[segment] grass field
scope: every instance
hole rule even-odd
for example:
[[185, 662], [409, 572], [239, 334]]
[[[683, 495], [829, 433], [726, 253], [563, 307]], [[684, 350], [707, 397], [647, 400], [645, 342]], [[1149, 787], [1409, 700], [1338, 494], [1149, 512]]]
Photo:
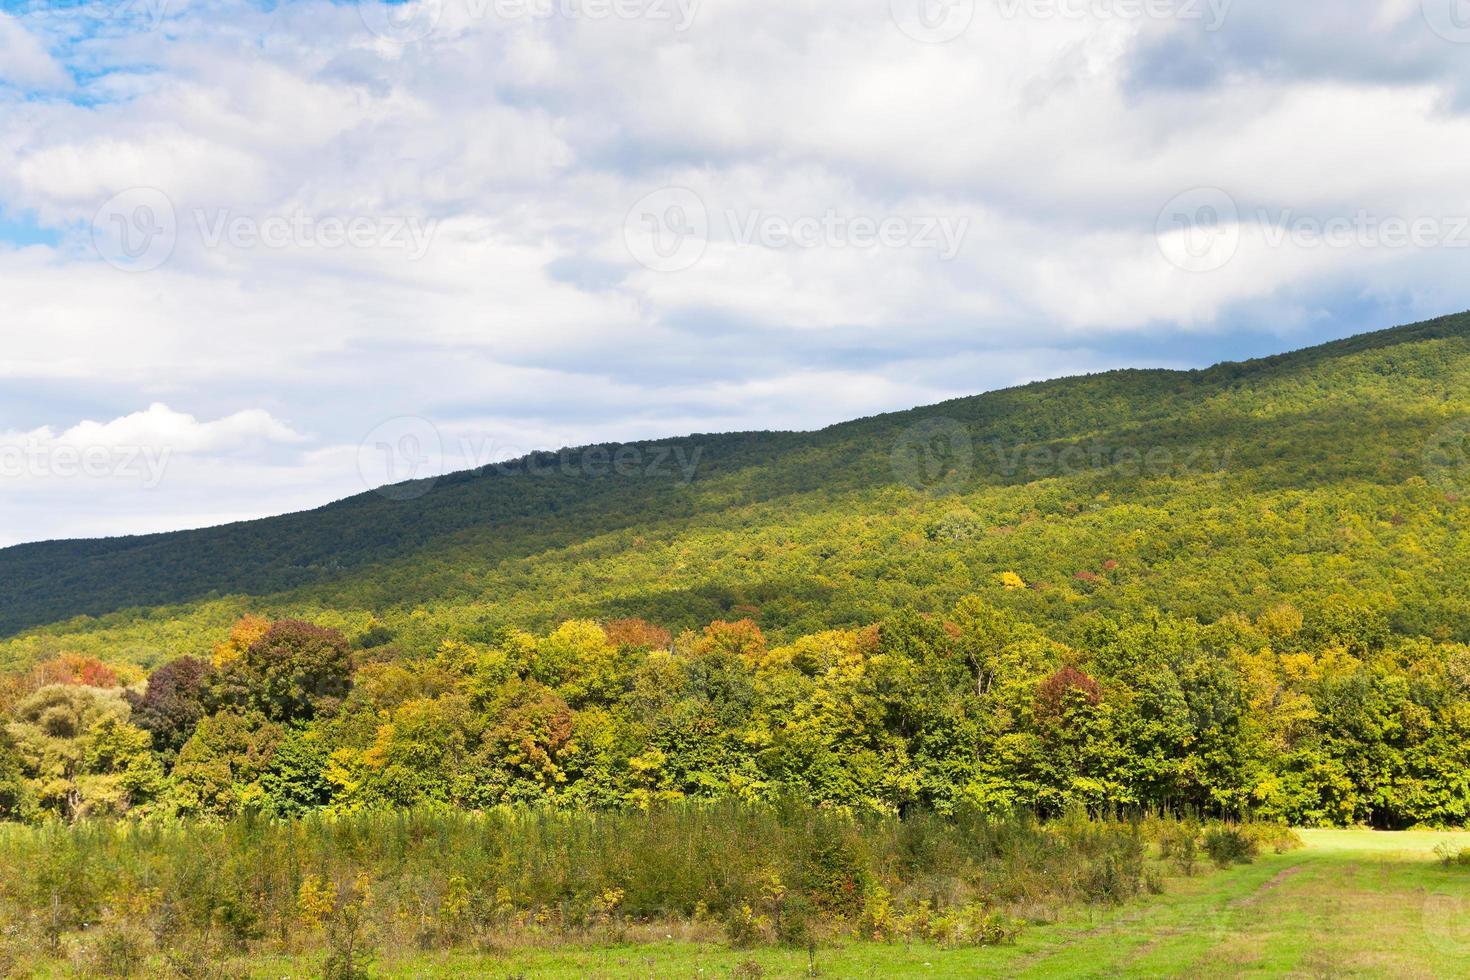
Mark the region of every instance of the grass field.
[[[828, 977], [1222, 977], [1242, 975], [1318, 977], [1355, 976], [1406, 977], [1470, 976], [1470, 867], [1441, 867], [1433, 851], [1441, 841], [1470, 848], [1470, 834], [1304, 831], [1305, 848], [1280, 855], [1268, 854], [1230, 870], [1170, 881], [1166, 892], [1118, 908], [1028, 929], [1014, 945], [999, 948], [942, 950], [931, 946], [858, 943], [815, 951], [817, 975]], [[809, 975], [809, 954], [803, 950], [735, 950], [675, 940], [603, 949], [508, 952], [500, 956], [440, 955], [377, 963], [377, 971], [388, 976], [440, 977], [635, 978], [662, 977], [799, 977]], [[259, 977], [311, 976], [316, 963], [272, 958], [251, 964]]]

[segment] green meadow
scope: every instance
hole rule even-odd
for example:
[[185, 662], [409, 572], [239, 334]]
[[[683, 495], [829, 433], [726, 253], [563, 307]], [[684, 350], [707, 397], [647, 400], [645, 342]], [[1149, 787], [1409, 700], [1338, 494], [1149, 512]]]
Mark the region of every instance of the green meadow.
[[[1305, 848], [1279, 855], [1266, 853], [1247, 865], [1194, 878], [1170, 880], [1168, 891], [1104, 913], [1093, 910], [1025, 933], [1011, 946], [946, 950], [931, 946], [855, 943], [809, 954], [801, 950], [737, 951], [675, 940], [609, 949], [539, 951], [488, 957], [431, 957], [381, 964], [391, 976], [666, 977], [804, 977], [814, 964], [818, 975], [832, 977], [1231, 977], [1243, 975], [1310, 977], [1449, 977], [1470, 975], [1470, 867], [1443, 867], [1433, 851], [1442, 841], [1470, 849], [1470, 833], [1302, 830]], [[256, 964], [258, 976], [310, 976], [313, 964], [277, 961]]]
[[[1168, 891], [1102, 913], [1094, 909], [1025, 932], [1010, 946], [947, 950], [924, 944], [853, 943], [815, 951], [776, 949], [743, 951], [671, 938], [661, 942], [597, 949], [530, 951], [491, 956], [436, 955], [381, 963], [384, 975], [405, 977], [518, 976], [545, 978], [752, 977], [838, 977], [1232, 977], [1242, 975], [1310, 977], [1446, 977], [1470, 975], [1470, 867], [1441, 865], [1434, 848], [1443, 842], [1470, 849], [1470, 833], [1311, 830], [1299, 832], [1307, 847], [1282, 854], [1263, 854], [1250, 864], [1197, 877], [1170, 879]], [[251, 964], [256, 976], [312, 976], [315, 961], [268, 960]]]
[[[656, 936], [645, 930], [626, 943], [515, 945], [477, 952], [396, 953], [374, 957], [365, 975], [388, 977], [610, 978], [963, 977], [1233, 977], [1237, 976], [1438, 978], [1470, 975], [1470, 864], [1439, 858], [1470, 847], [1470, 833], [1308, 830], [1299, 832], [1306, 846], [1281, 853], [1264, 851], [1247, 864], [1167, 876], [1161, 893], [1142, 895], [1116, 906], [1074, 905], [1050, 923], [1027, 926], [1012, 942], [997, 946], [948, 948], [925, 942], [834, 941], [801, 948], [766, 946], [736, 949], [692, 923], [658, 926]], [[322, 977], [323, 955], [306, 955], [250, 955], [213, 963], [210, 976]], [[37, 976], [77, 976], [77, 965], [53, 960], [36, 966]], [[154, 957], [147, 972], [167, 966]]]

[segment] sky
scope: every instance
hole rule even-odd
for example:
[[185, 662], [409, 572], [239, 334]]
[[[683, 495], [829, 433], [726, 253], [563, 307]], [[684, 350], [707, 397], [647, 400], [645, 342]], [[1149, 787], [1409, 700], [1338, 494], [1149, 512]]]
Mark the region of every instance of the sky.
[[410, 3], [210, 0], [0, 0], [0, 544], [188, 528], [308, 508], [398, 479], [465, 468], [539, 449], [698, 432], [819, 426], [1034, 380], [1122, 367], [1192, 367], [1275, 352], [1470, 308], [1470, 5], [1463, 0], [1351, 0], [1307, 6], [1264, 0], [427, 0]]

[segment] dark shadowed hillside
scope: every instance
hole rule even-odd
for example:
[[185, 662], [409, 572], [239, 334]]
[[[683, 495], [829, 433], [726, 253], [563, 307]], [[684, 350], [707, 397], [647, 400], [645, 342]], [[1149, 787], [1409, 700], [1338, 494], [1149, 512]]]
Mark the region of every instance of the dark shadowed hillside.
[[117, 539], [29, 544], [0, 551], [0, 631], [8, 635], [64, 623], [9, 642], [9, 658], [105, 635], [145, 661], [246, 609], [331, 610], [349, 625], [377, 621], [410, 646], [507, 623], [542, 625], [573, 615], [638, 615], [675, 627], [746, 615], [777, 635], [871, 621], [896, 606], [939, 607], [962, 593], [988, 587], [1030, 617], [1068, 624], [1092, 611], [1159, 609], [1208, 620], [1236, 611], [1251, 612], [1286, 594], [1308, 603], [1340, 592], [1371, 603], [1401, 631], [1463, 637], [1470, 629], [1459, 534], [1470, 484], [1456, 424], [1470, 418], [1470, 316], [1455, 316], [1288, 354], [1192, 372], [1126, 371], [1041, 383], [803, 433], [748, 433], [578, 449], [444, 478], [415, 500], [370, 492], [309, 512], [197, 531]]

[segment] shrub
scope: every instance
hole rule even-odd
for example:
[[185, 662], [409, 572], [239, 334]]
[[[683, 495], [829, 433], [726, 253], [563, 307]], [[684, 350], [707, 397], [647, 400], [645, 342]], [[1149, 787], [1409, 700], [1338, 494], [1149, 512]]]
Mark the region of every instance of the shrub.
[[89, 951], [90, 969], [97, 974], [110, 977], [131, 977], [141, 972], [146, 962], [150, 937], [138, 927], [124, 924], [113, 924], [101, 930], [96, 936], [93, 947]]
[[1300, 837], [1288, 825], [1276, 823], [1248, 823], [1239, 828], [1250, 837], [1259, 848], [1269, 848], [1279, 854], [1304, 846]]
[[727, 940], [732, 947], [739, 949], [749, 948], [762, 942], [770, 928], [770, 922], [768, 918], [758, 915], [748, 903], [743, 903], [739, 907], [729, 910], [725, 918], [724, 927]]
[[1222, 869], [1238, 863], [1250, 863], [1258, 852], [1259, 846], [1251, 835], [1237, 827], [1221, 826], [1207, 830], [1204, 836], [1204, 848], [1216, 865]]
[[926, 938], [944, 946], [988, 946], [1009, 944], [1014, 941], [1024, 927], [1022, 922], [977, 902], [954, 910], [931, 921]]
[[1085, 870], [1082, 879], [1082, 891], [1089, 901], [1107, 904], [1118, 904], [1137, 895], [1142, 887], [1143, 868], [1141, 854], [1119, 853], [1110, 852], [1093, 861]]
[[870, 877], [868, 866], [856, 841], [849, 839], [819, 842], [809, 856], [803, 885], [815, 902], [825, 911], [851, 916], [859, 914]]
[[327, 929], [328, 953], [323, 965], [323, 980], [364, 980], [371, 975], [370, 969], [375, 953], [368, 941], [366, 910], [369, 898], [369, 889], [366, 877], [362, 875], [350, 889], [344, 889]]
[[1158, 831], [1158, 844], [1161, 859], [1172, 862], [1174, 866], [1181, 874], [1192, 876], [1196, 869], [1198, 854], [1200, 827], [1192, 820], [1184, 820], [1177, 823], [1165, 822]]
[[1470, 867], [1470, 847], [1457, 848], [1448, 842], [1442, 842], [1435, 847], [1434, 851], [1442, 866], [1448, 868], [1453, 866]]

